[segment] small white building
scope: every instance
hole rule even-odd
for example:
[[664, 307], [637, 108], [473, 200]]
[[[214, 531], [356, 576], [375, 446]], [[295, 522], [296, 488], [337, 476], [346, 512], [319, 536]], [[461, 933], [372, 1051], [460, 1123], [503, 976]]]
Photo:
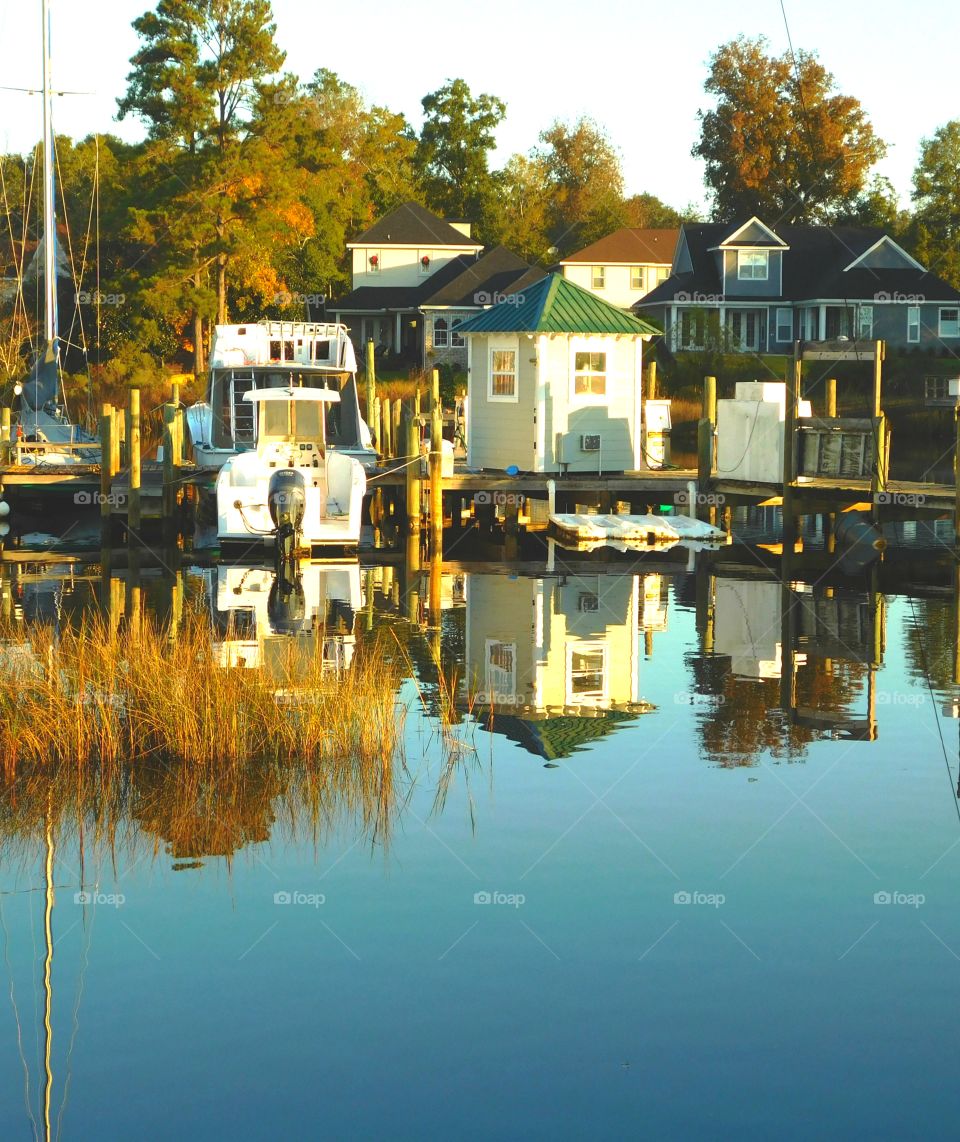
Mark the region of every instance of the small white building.
[[511, 466], [530, 472], [601, 472], [638, 470], [641, 466], [641, 434], [643, 343], [658, 332], [654, 327], [556, 274], [551, 274], [464, 323], [460, 328], [468, 343], [468, 466], [503, 470]]

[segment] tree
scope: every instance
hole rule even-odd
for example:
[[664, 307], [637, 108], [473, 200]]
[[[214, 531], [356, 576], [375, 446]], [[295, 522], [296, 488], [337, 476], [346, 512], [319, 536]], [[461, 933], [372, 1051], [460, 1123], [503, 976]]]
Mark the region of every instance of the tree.
[[862, 190], [870, 168], [886, 153], [885, 144], [877, 138], [858, 100], [836, 91], [834, 77], [819, 63], [814, 53], [767, 55], [766, 40], [741, 38], [720, 47], [712, 56], [705, 91], [718, 99], [714, 109], [700, 112], [701, 135], [691, 152], [706, 163], [705, 182], [711, 193], [716, 220], [731, 221], [757, 214], [771, 221], [808, 222], [829, 221], [836, 212], [850, 207]]
[[496, 240], [530, 261], [549, 260], [551, 213], [554, 189], [545, 163], [541, 157], [514, 154], [496, 176]]
[[899, 240], [906, 237], [911, 221], [909, 212], [901, 209], [898, 196], [891, 182], [883, 176], [874, 175], [859, 195], [846, 208], [838, 210], [831, 220], [836, 224], [854, 226], [877, 227]]
[[915, 252], [920, 261], [955, 287], [960, 288], [960, 121], [952, 120], [936, 130], [931, 138], [922, 140], [920, 159], [914, 174], [912, 199], [916, 205], [914, 219]]
[[650, 193], [639, 193], [631, 196], [624, 201], [623, 206], [624, 225], [634, 227], [660, 229], [678, 228], [683, 222], [698, 220], [696, 211], [690, 206], [681, 211], [675, 210]]
[[269, 109], [257, 96], [258, 88], [283, 65], [284, 55], [275, 45], [270, 0], [159, 0], [157, 8], [133, 21], [142, 45], [133, 58], [126, 96], [119, 101], [119, 118], [133, 113], [147, 125], [146, 169], [157, 188], [148, 210], [138, 210], [134, 225], [143, 233], [168, 234], [167, 256], [157, 284], [167, 288], [191, 280], [196, 366], [202, 368], [202, 321], [207, 269], [214, 269], [217, 320], [227, 321], [227, 271], [244, 238], [247, 223], [264, 197], [276, 193], [279, 184], [262, 176], [271, 151], [263, 145], [262, 115]]
[[495, 146], [494, 132], [506, 114], [506, 105], [496, 96], [482, 93], [474, 98], [465, 80], [457, 78], [422, 99], [424, 118], [415, 157], [415, 162], [428, 207], [442, 216], [469, 219], [476, 224], [481, 236], [488, 225], [496, 187], [489, 166], [489, 153]]
[[534, 154], [542, 162], [552, 189], [552, 199], [549, 220], [552, 242], [561, 255], [596, 240], [623, 225], [624, 181], [618, 153], [603, 130], [589, 118], [584, 117], [572, 126], [557, 122], [540, 134], [540, 147]]

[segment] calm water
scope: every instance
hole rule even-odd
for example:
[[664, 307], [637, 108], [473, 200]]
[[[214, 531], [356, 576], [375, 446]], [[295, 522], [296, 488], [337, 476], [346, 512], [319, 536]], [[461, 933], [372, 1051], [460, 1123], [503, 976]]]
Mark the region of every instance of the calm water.
[[[53, 809], [42, 775], [5, 782], [0, 810], [0, 908], [4, 945], [0, 1047], [0, 1138], [44, 1136], [44, 1091], [49, 1091], [51, 1132], [66, 1138], [790, 1137], [955, 1138], [960, 1098], [954, 1089], [960, 913], [953, 611], [948, 599], [871, 595], [867, 579], [832, 588], [679, 569], [670, 575], [583, 563], [530, 577], [471, 570], [443, 576], [441, 631], [423, 634], [408, 619], [423, 617], [402, 569], [346, 567], [306, 570], [298, 615], [279, 606], [269, 573], [255, 568], [189, 570], [180, 578], [142, 571], [142, 604], [165, 615], [180, 605], [206, 607], [224, 663], [269, 661], [277, 629], [326, 613], [333, 669], [346, 670], [376, 629], [392, 625], [417, 670], [396, 696], [405, 717], [405, 758], [387, 779], [376, 815], [348, 788], [319, 803], [251, 774], [217, 798], [183, 808], [175, 769], [130, 775], [116, 804], [90, 806], [82, 823]], [[3, 568], [2, 608], [14, 621], [72, 623], [86, 606], [129, 607], [130, 587], [80, 562]], [[46, 860], [52, 861], [50, 1034], [44, 1032]]]

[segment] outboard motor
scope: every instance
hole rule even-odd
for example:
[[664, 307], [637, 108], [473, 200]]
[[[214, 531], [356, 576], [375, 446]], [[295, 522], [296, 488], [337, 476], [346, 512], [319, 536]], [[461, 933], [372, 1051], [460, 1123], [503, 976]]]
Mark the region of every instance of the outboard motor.
[[306, 600], [301, 577], [287, 565], [278, 572], [271, 587], [268, 600], [268, 616], [271, 628], [274, 633], [292, 635], [300, 633], [303, 629], [306, 618]]
[[268, 506], [276, 537], [276, 555], [278, 562], [292, 559], [300, 545], [306, 502], [306, 489], [303, 474], [293, 469], [278, 469], [271, 477], [268, 488]]

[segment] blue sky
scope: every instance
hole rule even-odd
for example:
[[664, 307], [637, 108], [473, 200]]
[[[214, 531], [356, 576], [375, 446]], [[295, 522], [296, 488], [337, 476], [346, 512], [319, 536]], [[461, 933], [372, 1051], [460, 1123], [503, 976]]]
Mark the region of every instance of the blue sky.
[[[539, 132], [555, 118], [570, 120], [587, 113], [605, 127], [621, 153], [629, 190], [652, 192], [674, 205], [703, 201], [702, 170], [688, 152], [698, 133], [697, 110], [708, 105], [702, 87], [711, 50], [738, 34], [765, 35], [775, 51], [786, 50], [786, 38], [779, 0], [741, 0], [735, 5], [696, 0], [674, 5], [598, 0], [590, 4], [565, 0], [485, 0], [479, 3], [367, 0], [361, 5], [274, 0], [278, 41], [287, 54], [287, 69], [304, 78], [326, 66], [360, 88], [370, 101], [387, 104], [420, 124], [420, 98], [454, 76], [463, 76], [475, 91], [489, 91], [506, 100], [509, 115], [499, 131], [497, 162], [534, 144]], [[891, 152], [880, 168], [906, 200], [921, 139], [960, 111], [955, 89], [955, 57], [960, 11], [948, 4], [919, 0], [908, 8], [891, 0], [875, 0], [869, 6], [834, 0], [785, 0], [795, 48], [816, 49], [844, 92], [859, 98]], [[58, 100], [57, 130], [74, 136], [109, 130], [131, 139], [140, 135], [136, 122], [114, 123], [115, 100], [124, 90], [129, 58], [137, 46], [130, 22], [149, 6], [145, 0], [54, 0], [54, 80], [59, 87], [95, 93]], [[16, 87], [40, 83], [40, 0], [0, 0], [0, 41], [6, 46], [4, 84]], [[39, 134], [37, 98], [0, 90], [0, 148], [27, 150]]]

